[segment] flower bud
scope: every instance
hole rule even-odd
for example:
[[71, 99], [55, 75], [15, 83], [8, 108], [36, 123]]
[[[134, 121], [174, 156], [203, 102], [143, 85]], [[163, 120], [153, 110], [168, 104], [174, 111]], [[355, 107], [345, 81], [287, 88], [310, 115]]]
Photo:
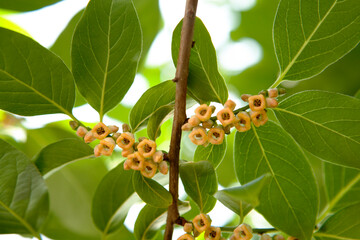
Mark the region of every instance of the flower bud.
[[208, 141], [212, 144], [217, 145], [222, 144], [222, 143], [224, 139], [225, 133], [222, 127], [220, 126], [212, 128], [211, 128], [208, 133]]
[[133, 134], [132, 134], [128, 132], [125, 132], [121, 134], [120, 137], [117, 138], [116, 142], [119, 147], [125, 150], [127, 150], [131, 148], [134, 145], [135, 141]]
[[188, 121], [189, 124], [193, 127], [195, 127], [199, 125], [200, 123], [200, 122], [199, 118], [195, 115], [191, 117]]
[[193, 127], [190, 123], [185, 123], [186, 124], [183, 124], [181, 129], [183, 130], [181, 131], [190, 131], [194, 128]]
[[134, 153], [134, 149], [132, 148], [126, 150], [122, 150], [122, 156], [125, 157], [129, 156], [130, 154]]
[[124, 166], [124, 170], [130, 170], [131, 168], [131, 160], [127, 159], [124, 163], [123, 168]]
[[125, 123], [122, 125], [122, 128], [123, 132], [131, 132], [131, 129], [129, 125]]
[[251, 122], [249, 114], [245, 111], [241, 112], [239, 112], [236, 117], [237, 121], [236, 119], [235, 128], [238, 130], [236, 131], [243, 132], [248, 131], [251, 127]]
[[221, 229], [218, 227], [210, 227], [205, 230], [205, 236], [204, 234], [205, 240], [220, 240], [221, 236]]
[[202, 126], [205, 128], [209, 128], [207, 129], [213, 128], [211, 127], [215, 124], [214, 123], [213, 121], [209, 119], [210, 120], [208, 120], [204, 122], [202, 122]]
[[110, 126], [106, 126], [110, 129], [111, 133], [116, 133], [119, 129], [120, 128], [115, 125], [108, 125]]
[[257, 127], [264, 125], [268, 120], [268, 118], [267, 114], [265, 110], [260, 110], [262, 111], [255, 111], [250, 113], [251, 119], [254, 125]]
[[159, 163], [163, 161], [163, 152], [161, 151], [156, 151], [153, 156], [153, 159], [155, 163]]
[[149, 158], [153, 156], [156, 150], [156, 143], [154, 141], [147, 139], [145, 139], [141, 141], [137, 147], [140, 154], [141, 155], [145, 158]]
[[193, 227], [192, 223], [185, 223], [183, 227], [184, 231], [188, 233], [191, 233], [193, 231]]
[[91, 131], [89, 131], [85, 134], [84, 139], [85, 143], [89, 143], [95, 140], [96, 139], [93, 132]]
[[118, 132], [117, 132], [115, 133], [114, 133], [112, 137], [117, 140], [120, 136], [122, 134]]
[[252, 111], [260, 111], [265, 109], [266, 105], [266, 101], [264, 96], [260, 94], [261, 95], [257, 95], [249, 97], [248, 102], [249, 100], [249, 106]]
[[272, 240], [271, 236], [267, 234], [262, 234], [260, 238], [260, 240]]
[[199, 120], [203, 122], [209, 120], [211, 116], [212, 112], [212, 107], [209, 106], [205, 104], [204, 104], [200, 105], [200, 106], [196, 108], [195, 112], [196, 116]]
[[93, 133], [95, 138], [101, 140], [108, 136], [111, 132], [110, 130], [104, 123], [100, 122], [91, 130]]
[[282, 88], [279, 88], [278, 91], [280, 96], [284, 95], [285, 93], [286, 95], [286, 89]]
[[202, 145], [206, 143], [208, 139], [206, 131], [203, 127], [195, 127], [189, 135], [190, 140], [195, 144], [198, 145]]
[[77, 129], [76, 133], [77, 135], [78, 136], [83, 138], [86, 134], [88, 131], [85, 127], [81, 126], [80, 125]]
[[191, 234], [185, 233], [187, 234], [184, 234], [177, 239], [178, 240], [195, 240], [195, 239]]
[[249, 94], [243, 94], [242, 93], [241, 98], [244, 102], [248, 102], [249, 97], [253, 96]]
[[278, 101], [274, 98], [266, 98], [266, 106], [269, 108], [276, 108], [278, 105]]
[[101, 156], [102, 146], [103, 145], [99, 144], [97, 145], [96, 145], [94, 149], [94, 153], [95, 157], [97, 157]]
[[285, 240], [285, 238], [281, 235], [276, 235], [272, 238], [275, 240]]
[[201, 233], [207, 229], [210, 228], [211, 224], [211, 220], [209, 216], [205, 214], [202, 213], [198, 215], [193, 219], [193, 224], [195, 229], [200, 233]]
[[278, 89], [276, 88], [271, 88], [273, 89], [268, 89], [268, 95], [270, 98], [274, 98], [278, 97]]
[[158, 168], [160, 173], [163, 173], [161, 174], [166, 175], [168, 172], [168, 166], [166, 162], [167, 161], [161, 161], [163, 162], [159, 163]]
[[217, 118], [221, 123], [224, 127], [231, 124], [235, 121], [235, 117], [233, 111], [229, 108], [225, 108], [221, 110], [217, 113]]
[[151, 178], [156, 174], [157, 168], [156, 164], [151, 160], [145, 160], [144, 162], [144, 166], [142, 170], [141, 168], [141, 173], [144, 177]]
[[78, 126], [79, 128], [79, 123], [76, 121], [70, 121], [69, 123], [70, 127], [74, 130], [77, 130]]
[[139, 137], [138, 140], [139, 143], [148, 138], [144, 137]]
[[250, 240], [252, 237], [253, 236], [251, 227], [247, 224], [244, 223], [240, 225], [234, 230], [234, 235], [236, 240]]
[[225, 108], [229, 108], [233, 111], [235, 109], [236, 103], [233, 101], [229, 99], [229, 100], [226, 101], [224, 105]]

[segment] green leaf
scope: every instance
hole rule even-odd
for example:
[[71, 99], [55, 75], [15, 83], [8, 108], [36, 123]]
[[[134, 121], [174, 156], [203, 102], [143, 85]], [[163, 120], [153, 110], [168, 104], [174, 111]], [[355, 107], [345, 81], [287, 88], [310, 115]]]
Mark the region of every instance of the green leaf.
[[140, 129], [145, 126], [151, 116], [160, 109], [164, 108], [168, 109], [174, 106], [176, 85], [173, 81], [169, 80], [157, 85], [147, 90], [141, 97], [132, 109], [130, 113], [130, 124], [134, 133]]
[[347, 240], [353, 240], [360, 239], [360, 203], [352, 205], [341, 210], [337, 212], [326, 221], [314, 235], [320, 237], [324, 240], [338, 239]]
[[0, 28], [0, 103], [0, 108], [13, 113], [21, 115], [29, 116], [54, 113], [64, 113], [72, 117], [71, 111], [74, 104], [75, 92], [74, 81], [70, 72], [62, 61], [49, 51], [33, 40], [18, 33], [13, 32], [6, 29]]
[[143, 201], [148, 204], [154, 207], [161, 208], [167, 207], [172, 204], [172, 195], [161, 185], [157, 182], [151, 179], [145, 177], [141, 175], [142, 174], [138, 171], [134, 171], [133, 180], [133, 185], [136, 192]]
[[272, 178], [269, 184], [265, 186], [260, 195], [260, 205], [256, 208], [266, 219], [269, 223], [278, 229], [285, 232], [290, 235], [305, 240], [310, 239], [315, 225], [315, 220], [318, 208], [318, 194], [315, 179], [311, 168], [304, 154], [292, 138], [280, 126], [270, 121], [258, 128], [253, 127], [249, 131], [242, 133], [237, 132], [235, 137], [234, 156], [236, 174], [241, 184], [251, 181], [267, 173], [271, 174]]
[[212, 163], [215, 169], [217, 168], [224, 158], [226, 151], [227, 146], [226, 139], [225, 137], [224, 140], [222, 144], [218, 145], [209, 144], [207, 147], [205, 147], [201, 145], [197, 146], [194, 156], [194, 162], [198, 162], [202, 160], [206, 160]]
[[218, 186], [216, 174], [213, 166], [210, 162], [206, 161], [195, 162], [189, 162], [180, 164], [180, 176], [186, 192], [196, 203], [199, 207], [202, 213], [207, 213], [211, 211], [216, 204], [216, 200], [213, 196], [217, 191]]
[[0, 18], [0, 27], [8, 29], [22, 34], [31, 38], [30, 34], [27, 31], [16, 24], [12, 22], [5, 18], [1, 17]]
[[18, 11], [31, 11], [39, 9], [44, 7], [62, 1], [60, 0], [30, 0], [32, 1], [26, 0], [10, 0], [12, 1], [5, 0], [1, 0], [0, 3], [0, 8]]
[[160, 136], [161, 132], [161, 126], [164, 121], [168, 119], [166, 118], [173, 112], [174, 108], [173, 106], [164, 106], [160, 108], [157, 111], [153, 113], [149, 119], [147, 129], [147, 133], [149, 138], [153, 140]]
[[355, 97], [359, 99], [360, 99], [360, 89], [356, 92]]
[[282, 101], [276, 109], [274, 109], [276, 116], [286, 131], [290, 133], [301, 146], [316, 156], [333, 163], [351, 167], [360, 168], [360, 135], [358, 134], [360, 131], [360, 100], [355, 98], [336, 93], [320, 91], [305, 91], [291, 96]]
[[21, 234], [29, 234], [40, 239], [39, 230], [47, 217], [49, 205], [48, 192], [47, 188], [43, 179], [31, 161], [21, 152], [0, 138], [0, 180], [0, 234], [16, 233]]
[[323, 163], [324, 179], [325, 181], [326, 191], [329, 202], [328, 207], [331, 212], [333, 212], [350, 205], [360, 202], [360, 171], [356, 169], [347, 168], [324, 162]]
[[133, 178], [133, 171], [128, 170], [124, 170], [123, 163], [121, 163], [104, 177], [98, 186], [93, 199], [92, 212], [92, 217], [95, 224], [102, 233], [103, 237], [113, 232], [122, 225], [130, 207], [134, 204], [134, 190], [132, 182]]
[[[140, 212], [135, 223], [134, 234], [137, 240], [144, 240], [153, 239], [162, 227], [166, 222], [167, 212], [167, 208], [156, 208], [152, 206], [147, 204]], [[179, 201], [178, 208], [180, 215], [190, 210], [190, 204], [187, 202], [183, 202]]]
[[131, 0], [116, 1], [114, 0], [92, 0], [89, 3], [83, 15], [76, 28], [73, 39], [72, 52], [72, 67], [74, 76], [79, 90], [92, 107], [99, 112], [101, 120], [105, 113], [117, 105], [123, 98], [133, 82], [136, 72], [142, 49], [142, 36], [139, 21], [135, 9]]
[[342, 57], [357, 45], [360, 40], [360, 31], [359, 27], [360, 21], [360, 6], [357, 0], [349, 0], [343, 1], [337, 0], [319, 1], [309, 1], [301, 0], [297, 1], [291, 0], [282, 0], [279, 5], [274, 24], [274, 42], [277, 56], [280, 68], [280, 75], [277, 82], [278, 83], [282, 80], [297, 80], [306, 79], [318, 74], [328, 66]]
[[[228, 97], [228, 92], [227, 87], [223, 78], [220, 74], [218, 70], [215, 48], [212, 43], [210, 35], [202, 21], [197, 17], [195, 21], [193, 40], [195, 43], [191, 50], [189, 66], [188, 87], [188, 94], [200, 103], [209, 101], [218, 102], [224, 104]], [[174, 30], [172, 40], [172, 56], [175, 66], [177, 65], [179, 50], [181, 33], [182, 21], [181, 21]]]
[[51, 144], [42, 149], [40, 153], [33, 159], [33, 161], [39, 170], [42, 175], [44, 175], [57, 168], [75, 161], [93, 157], [94, 156], [93, 149], [87, 144], [77, 139], [64, 139], [57, 142]]
[[260, 201], [259, 200], [259, 196], [265, 184], [269, 182], [270, 178], [270, 174], [266, 174], [256, 179], [241, 186], [237, 187], [227, 188], [217, 192], [214, 196], [222, 203], [228, 208], [238, 215], [239, 215], [242, 221], [247, 214], [254, 208], [259, 205]]

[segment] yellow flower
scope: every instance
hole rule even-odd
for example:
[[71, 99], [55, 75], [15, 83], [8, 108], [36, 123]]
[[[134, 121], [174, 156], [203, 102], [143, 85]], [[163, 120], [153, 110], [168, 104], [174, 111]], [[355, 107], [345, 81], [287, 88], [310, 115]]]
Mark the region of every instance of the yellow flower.
[[190, 233], [193, 231], [193, 224], [188, 222], [184, 224], [183, 228], [185, 232]]
[[86, 133], [84, 137], [84, 139], [85, 143], [89, 143], [95, 140], [96, 139], [93, 132], [91, 131], [90, 131]]
[[207, 229], [211, 227], [211, 220], [209, 216], [205, 214], [202, 213], [198, 215], [192, 220], [195, 229], [200, 233], [201, 233]]
[[244, 223], [244, 224], [239, 225], [234, 231], [234, 235], [236, 240], [250, 240], [252, 237], [253, 236], [251, 227], [247, 224]]
[[251, 127], [251, 122], [249, 114], [245, 111], [238, 113], [236, 117], [236, 124], [234, 125], [236, 129], [240, 132], [244, 132], [249, 130]]
[[124, 132], [117, 138], [116, 142], [118, 146], [124, 150], [128, 150], [129, 149], [133, 146], [135, 142], [135, 138], [134, 138], [133, 134], [132, 134], [128, 132]]
[[110, 156], [112, 153], [115, 147], [115, 142], [113, 138], [109, 137], [106, 138], [100, 141], [101, 146], [102, 144], [101, 154], [106, 156]]
[[145, 160], [138, 152], [136, 152], [127, 156], [128, 160], [132, 161], [131, 162], [131, 168], [134, 170], [142, 170], [144, 168], [144, 164]]
[[264, 125], [268, 120], [268, 118], [267, 114], [265, 110], [260, 110], [262, 111], [257, 111], [251, 112], [251, 119], [254, 125], [257, 127]]
[[125, 150], [124, 148], [122, 151], [122, 156], [125, 157], [126, 157], [131, 154], [134, 153], [134, 149], [132, 148]]
[[206, 143], [208, 139], [206, 131], [203, 127], [195, 127], [189, 135], [189, 137], [192, 142], [197, 145], [201, 145], [206, 144]]
[[156, 174], [157, 168], [156, 164], [151, 160], [145, 160], [144, 162], [144, 166], [142, 170], [141, 169], [141, 173], [144, 177], [151, 178]]
[[199, 120], [203, 122], [209, 120], [212, 114], [213, 110], [213, 108], [212, 107], [205, 104], [203, 104], [196, 108], [195, 112], [196, 116]]
[[217, 118], [221, 123], [224, 127], [231, 124], [235, 121], [235, 117], [233, 111], [229, 108], [225, 108], [221, 110], [217, 113]]
[[224, 139], [225, 133], [223, 129], [223, 128], [218, 126], [218, 127], [211, 128], [208, 133], [208, 140], [211, 144], [218, 145], [222, 143]]
[[99, 144], [95, 146], [94, 149], [94, 153], [95, 157], [97, 157], [101, 156], [102, 146], [103, 145]]
[[130, 159], [126, 159], [126, 162], [125, 160], [123, 167], [124, 165], [124, 170], [130, 170], [131, 169], [132, 161]]
[[211, 228], [206, 229], [204, 237], [205, 237], [205, 240], [220, 240], [221, 236], [221, 229], [218, 227], [209, 227]]
[[229, 99], [229, 100], [226, 101], [224, 105], [225, 109], [226, 107], [231, 109], [233, 111], [235, 109], [236, 103], [233, 101]]
[[93, 133], [95, 138], [101, 140], [108, 136], [111, 132], [111, 131], [104, 123], [100, 122], [91, 130]]
[[195, 238], [190, 234], [187, 233], [183, 235], [178, 238], [177, 240], [194, 240]]
[[265, 97], [261, 94], [257, 95], [256, 95], [249, 97], [248, 102], [249, 102], [249, 106], [252, 111], [259, 111], [264, 110], [266, 106], [266, 102]]
[[153, 156], [156, 151], [156, 143], [153, 141], [148, 139], [144, 139], [138, 144], [137, 148], [139, 153], [145, 158], [149, 158]]

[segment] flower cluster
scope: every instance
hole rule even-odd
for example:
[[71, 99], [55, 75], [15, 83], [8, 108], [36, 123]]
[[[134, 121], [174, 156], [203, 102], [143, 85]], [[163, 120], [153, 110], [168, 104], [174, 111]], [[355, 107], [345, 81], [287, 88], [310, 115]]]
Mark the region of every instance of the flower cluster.
[[168, 170], [168, 165], [163, 159], [163, 151], [156, 151], [156, 143], [153, 141], [146, 138], [139, 138], [139, 142], [135, 141], [134, 135], [130, 132], [130, 128], [127, 124], [123, 124], [123, 133], [118, 133], [119, 128], [113, 125], [107, 126], [101, 122], [97, 124], [94, 128], [90, 130], [82, 126], [76, 126], [76, 122], [70, 122], [71, 127], [76, 130], [76, 134], [84, 139], [85, 143], [90, 143], [96, 139], [101, 140], [99, 144], [94, 147], [94, 155], [97, 157], [102, 155], [111, 156], [116, 144], [122, 149], [122, 156], [127, 158], [124, 164], [124, 169], [127, 170], [132, 169], [140, 171], [143, 176], [151, 178], [156, 174], [157, 170], [163, 174], [167, 174]]
[[[274, 108], [278, 106], [277, 98], [279, 93], [283, 94], [283, 90], [280, 91], [276, 88], [261, 92], [257, 95], [253, 95], [245, 94], [241, 96], [242, 100], [249, 103], [248, 107], [250, 111], [242, 111], [234, 110], [236, 105], [232, 100], [227, 100], [223, 108], [217, 113], [216, 117], [210, 117], [215, 110], [215, 107], [204, 104], [200, 105], [195, 111], [195, 115], [190, 117], [187, 123], [182, 126], [182, 131], [191, 131], [189, 137], [193, 144], [207, 146], [209, 143], [214, 144], [222, 144], [225, 134], [229, 134], [232, 127], [234, 127], [240, 132], [248, 131], [251, 127], [251, 122], [257, 127], [264, 125], [268, 120], [266, 108]], [[220, 124], [215, 121], [219, 120]]]
[[248, 224], [244, 223], [240, 225], [233, 231], [233, 234], [230, 239], [231, 240], [249, 240], [251, 239], [253, 235], [252, 233], [252, 229]]
[[192, 223], [186, 223], [184, 226], [184, 230], [186, 233], [178, 238], [178, 240], [193, 240], [196, 238], [190, 233], [195, 231], [199, 234], [205, 231], [205, 232], [204, 236], [205, 240], [222, 240], [225, 238], [221, 238], [221, 230], [219, 227], [215, 227], [211, 226], [211, 220], [209, 216], [205, 214], [202, 213], [198, 215], [193, 219]]

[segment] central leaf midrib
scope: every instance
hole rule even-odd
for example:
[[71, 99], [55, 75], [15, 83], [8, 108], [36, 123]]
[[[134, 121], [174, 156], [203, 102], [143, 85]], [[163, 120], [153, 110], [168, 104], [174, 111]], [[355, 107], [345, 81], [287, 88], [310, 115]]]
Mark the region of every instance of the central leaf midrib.
[[285, 195], [281, 186], [280, 185], [269, 161], [266, 154], [256, 130], [255, 131], [255, 126], [250, 127], [253, 131], [263, 155], [263, 156], [276, 183], [282, 195], [291, 211], [293, 215], [296, 220], [297, 224], [299, 228], [303, 234], [303, 236], [306, 236], [306, 234], [305, 234], [301, 224], [297, 216]]

